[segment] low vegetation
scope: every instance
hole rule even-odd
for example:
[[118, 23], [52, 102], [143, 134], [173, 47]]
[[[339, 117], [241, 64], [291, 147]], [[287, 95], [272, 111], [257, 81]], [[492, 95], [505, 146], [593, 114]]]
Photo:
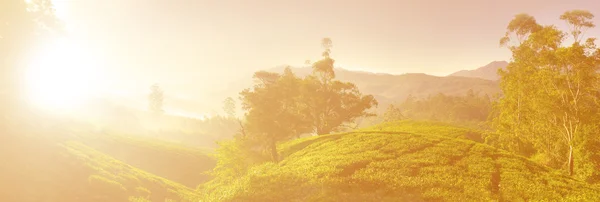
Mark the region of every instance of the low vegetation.
[[300, 139], [280, 145], [283, 160], [278, 163], [263, 163], [250, 168], [245, 175], [226, 184], [220, 183], [217, 179], [206, 184], [202, 190], [207, 201], [396, 201], [446, 200], [453, 201], [461, 200], [472, 201], [511, 200], [547, 200], [561, 198], [568, 200], [584, 200], [589, 201], [600, 200], [597, 194], [598, 188], [558, 173], [547, 167], [539, 165], [525, 158], [464, 138], [469, 131], [462, 128], [455, 128], [428, 123], [417, 123], [399, 122], [386, 125], [382, 130], [374, 131], [364, 130], [351, 133], [326, 135]]
[[200, 184], [209, 180], [210, 176], [204, 173], [210, 170], [215, 166], [216, 161], [211, 155], [212, 151], [207, 149], [196, 148], [174, 143], [153, 139], [144, 138], [138, 135], [131, 135], [99, 134], [97, 135], [90, 134], [81, 137], [81, 140], [91, 147], [115, 158], [146, 171], [182, 184], [191, 187], [195, 187]]
[[390, 117], [393, 118], [406, 118], [418, 120], [429, 120], [449, 122], [457, 122], [461, 123], [470, 122], [485, 122], [488, 118], [489, 114], [492, 109], [492, 100], [490, 96], [486, 94], [482, 95], [477, 94], [473, 90], [469, 90], [465, 95], [458, 96], [446, 95], [442, 93], [435, 95], [431, 95], [424, 99], [420, 99], [410, 96], [403, 102], [399, 104], [396, 107], [392, 106], [387, 110], [390, 111], [396, 109], [400, 111], [400, 117]]
[[25, 132], [20, 134], [3, 133], [2, 138], [3, 145], [0, 150], [0, 158], [9, 163], [3, 165], [0, 174], [0, 184], [3, 188], [0, 195], [5, 201], [125, 201], [129, 200], [138, 201], [142, 200], [157, 201], [173, 200], [178, 201], [191, 201], [196, 197], [196, 193], [185, 186], [147, 172], [115, 159], [80, 142], [62, 139], [59, 134], [49, 132], [43, 133]]

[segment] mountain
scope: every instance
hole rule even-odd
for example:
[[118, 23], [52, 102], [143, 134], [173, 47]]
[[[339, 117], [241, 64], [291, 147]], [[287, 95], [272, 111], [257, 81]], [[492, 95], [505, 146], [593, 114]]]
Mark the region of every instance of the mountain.
[[500, 78], [497, 72], [500, 69], [505, 69], [508, 64], [508, 62], [504, 61], [494, 61], [482, 67], [472, 70], [463, 70], [453, 73], [447, 76], [462, 77], [480, 78], [484, 79], [496, 81]]
[[212, 181], [204, 185], [205, 201], [508, 201], [543, 201], [559, 199], [563, 201], [599, 201], [598, 187], [555, 172], [548, 168], [537, 164], [525, 158], [471, 140], [479, 131], [435, 123], [423, 122], [401, 121], [396, 123], [390, 123], [349, 133], [319, 136], [294, 140], [280, 145], [280, 151], [284, 159], [277, 163], [266, 163], [259, 166], [252, 167], [246, 175], [232, 181], [228, 179]]
[[[397, 75], [382, 73], [376, 73], [357, 71], [352, 71], [340, 68], [335, 68], [336, 78], [342, 81], [351, 82], [355, 84], [363, 94], [370, 94], [374, 96], [380, 104], [378, 108], [384, 109], [390, 104], [403, 101], [410, 95], [421, 98], [440, 93], [448, 95], [463, 95], [471, 89], [476, 93], [485, 94], [492, 96], [501, 92], [497, 81], [483, 79], [479, 78], [461, 77], [454, 76], [444, 77], [434, 76], [421, 73], [413, 73]], [[214, 96], [220, 96], [224, 98], [230, 96], [234, 98], [238, 98], [238, 93], [244, 89], [252, 86], [252, 76], [248, 75], [229, 86], [228, 90]], [[312, 67], [291, 67], [292, 71], [299, 76], [305, 76], [311, 74]], [[266, 71], [282, 73], [284, 68], [283, 66], [266, 70]]]
[[[402, 101], [409, 95], [423, 97], [439, 93], [450, 95], [457, 95], [464, 94], [470, 89], [483, 94], [493, 95], [500, 92], [497, 81], [498, 77], [496, 73], [498, 69], [506, 67], [507, 61], [494, 61], [487, 65], [474, 70], [463, 70], [447, 76], [434, 76], [421, 73], [393, 74], [347, 70], [336, 66], [335, 71], [339, 80], [355, 83], [364, 94], [372, 94], [381, 104], [393, 103]], [[193, 118], [197, 118], [204, 115], [209, 116], [222, 115], [222, 107], [224, 98], [231, 97], [237, 100], [241, 91], [253, 85], [252, 74], [235, 74], [230, 78], [223, 78], [222, 85], [208, 86], [200, 86], [191, 81], [183, 85], [171, 86], [171, 88], [164, 87], [166, 97], [165, 102], [166, 111], [171, 114]], [[128, 107], [144, 109], [146, 101], [146, 93], [129, 93], [132, 95], [110, 97], [115, 101]], [[301, 76], [311, 74], [312, 68], [305, 66], [294, 66], [292, 71]], [[262, 70], [282, 73], [285, 66], [264, 69]]]

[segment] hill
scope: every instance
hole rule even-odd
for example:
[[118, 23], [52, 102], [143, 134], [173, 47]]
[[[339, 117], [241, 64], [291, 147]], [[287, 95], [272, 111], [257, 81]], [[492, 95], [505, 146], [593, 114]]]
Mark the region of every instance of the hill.
[[197, 197], [195, 192], [187, 187], [164, 178], [152, 174], [115, 159], [77, 141], [65, 140], [59, 134], [51, 132], [24, 131], [20, 133], [2, 133], [0, 140], [4, 144], [0, 149], [0, 157], [3, 161], [2, 170], [0, 174], [0, 197], [5, 201], [110, 201], [164, 201], [168, 200], [181, 201], [191, 201]]
[[[497, 81], [486, 80], [479, 78], [457, 77], [441, 77], [418, 73], [405, 74], [399, 75], [353, 71], [340, 68], [335, 68], [336, 78], [342, 81], [351, 82], [355, 84], [363, 94], [371, 94], [379, 101], [381, 110], [384, 110], [388, 104], [396, 103], [405, 100], [410, 94], [418, 98], [422, 98], [440, 93], [448, 95], [465, 95], [471, 88], [475, 93], [486, 94], [491, 96], [501, 92]], [[231, 84], [227, 92], [223, 92], [219, 95], [215, 93], [215, 96], [228, 97], [226, 96], [238, 97], [238, 93], [244, 89], [252, 86], [252, 75], [246, 77], [241, 79], [236, 83]], [[312, 70], [310, 67], [293, 67], [292, 70], [299, 76], [305, 76], [310, 74]], [[277, 67], [266, 71], [279, 72], [283, 72], [284, 67]]]
[[498, 76], [497, 71], [500, 69], [505, 69], [508, 64], [508, 62], [504, 61], [494, 61], [482, 67], [472, 70], [462, 70], [451, 74], [447, 76], [450, 76], [463, 77], [478, 78], [496, 81], [500, 79], [499, 74]]
[[17, 116], [11, 116], [0, 124], [0, 157], [3, 161], [0, 171], [0, 197], [5, 201], [167, 201], [193, 201], [198, 197], [197, 192], [190, 188], [210, 179], [204, 172], [214, 167], [215, 161], [210, 155], [211, 151], [136, 135], [105, 133], [96, 133], [93, 125], [67, 118], [37, 114], [24, 113]]
[[489, 201], [494, 200], [531, 201], [559, 199], [581, 201], [599, 201], [598, 188], [558, 173], [546, 167], [538, 165], [522, 157], [470, 140], [468, 133], [473, 133], [477, 131], [431, 123], [400, 122], [387, 124], [350, 133], [329, 135], [298, 139], [281, 145], [281, 151], [285, 159], [278, 163], [267, 163], [254, 167], [244, 176], [232, 182], [221, 184], [216, 181], [209, 182], [204, 190], [207, 201], [453, 201]]
[[[500, 92], [497, 80], [485, 75], [496, 75], [497, 68], [490, 66], [483, 67], [471, 74], [466, 70], [462, 73], [456, 73], [450, 76], [434, 76], [421, 73], [395, 74], [377, 73], [347, 70], [340, 67], [334, 69], [339, 80], [355, 83], [362, 93], [373, 95], [384, 106], [402, 101], [410, 95], [420, 98], [440, 93], [448, 95], [463, 95], [471, 88], [477, 93], [493, 95]], [[195, 114], [203, 114], [213, 116], [222, 113], [223, 100], [228, 97], [238, 98], [241, 91], [253, 85], [252, 74], [224, 78], [223, 84], [204, 89], [201, 94], [195, 93], [187, 94], [181, 93], [194, 90], [188, 89], [198, 85], [193, 83], [171, 88], [164, 87], [167, 93], [168, 107], [175, 109], [179, 112], [185, 111], [188, 115]], [[146, 94], [127, 95], [127, 96], [114, 98], [115, 102], [137, 108], [146, 101]], [[296, 66], [292, 68], [295, 73], [301, 76], [307, 75], [313, 70], [309, 67]], [[266, 68], [262, 70], [282, 73], [284, 66], [272, 68]], [[171, 92], [182, 88], [187, 90], [179, 92]], [[499, 64], [502, 62], [493, 62], [490, 64]], [[480, 74], [485, 76], [478, 76]]]
[[113, 134], [130, 134], [144, 138], [165, 142], [176, 143], [188, 147], [216, 148], [218, 146], [214, 141], [230, 138], [238, 131], [238, 124], [236, 120], [231, 118], [220, 116], [215, 116], [203, 119], [170, 114], [165, 114], [158, 116], [141, 109], [128, 107], [124, 105], [100, 99], [96, 99], [94, 103], [88, 104], [85, 108], [81, 109], [74, 119], [87, 122], [93, 125], [83, 130], [89, 132], [91, 127], [98, 132]]
[[210, 179], [210, 177], [202, 173], [213, 168], [216, 162], [211, 156], [211, 149], [184, 144], [178, 142], [166, 140], [161, 136], [167, 136], [167, 134], [160, 134], [146, 133], [141, 131], [133, 132], [124, 132], [108, 127], [103, 127], [99, 131], [96, 123], [91, 123], [75, 118], [62, 118], [55, 116], [48, 116], [35, 119], [39, 129], [36, 133], [44, 134], [48, 133], [53, 134], [54, 141], [76, 141], [84, 144], [96, 150], [135, 167], [139, 168], [154, 174], [185, 185], [189, 187], [194, 187]]
[[128, 136], [124, 135], [108, 134], [88, 134], [81, 137], [81, 141], [87, 145], [105, 154], [151, 173], [182, 184], [192, 188], [211, 179], [212, 178], [202, 172], [212, 169], [217, 162], [210, 155], [211, 150], [205, 150], [175, 143], [132, 135]]

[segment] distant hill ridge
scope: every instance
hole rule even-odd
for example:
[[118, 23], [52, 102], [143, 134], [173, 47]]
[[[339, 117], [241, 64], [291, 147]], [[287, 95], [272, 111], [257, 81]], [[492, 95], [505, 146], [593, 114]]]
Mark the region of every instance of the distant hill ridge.
[[[445, 76], [435, 76], [422, 73], [417, 73], [395, 74], [348, 70], [341, 67], [334, 68], [338, 80], [355, 83], [363, 94], [372, 94], [380, 103], [379, 108], [385, 109], [388, 104], [402, 102], [410, 95], [421, 98], [440, 93], [448, 95], [463, 95], [471, 89], [475, 92], [481, 94], [495, 95], [501, 92], [498, 83], [499, 78], [497, 74], [498, 69], [507, 67], [507, 61], [493, 61], [487, 65], [473, 70], [464, 70]], [[236, 81], [228, 83], [224, 89], [220, 89], [210, 93], [210, 97], [219, 98], [208, 102], [211, 104], [206, 104], [207, 109], [220, 109], [222, 106], [222, 100], [227, 97], [238, 98], [241, 91], [252, 86], [253, 82], [252, 75], [242, 75]], [[313, 69], [309, 66], [290, 66], [294, 73], [299, 76], [305, 76], [310, 74]], [[272, 68], [263, 70], [266, 71], [282, 73], [284, 68], [289, 65], [282, 65]]]
[[504, 61], [494, 61], [486, 65], [473, 70], [463, 70], [453, 73], [447, 76], [458, 76], [462, 77], [479, 78], [490, 80], [494, 80], [495, 81], [500, 79], [499, 75], [497, 73], [499, 69], [504, 69], [508, 66], [508, 62]]
[[[383, 110], [389, 104], [403, 101], [410, 95], [420, 98], [441, 93], [448, 95], [464, 95], [471, 89], [475, 92], [482, 94], [487, 94], [491, 96], [500, 93], [499, 86], [497, 80], [491, 80], [474, 77], [448, 76], [435, 76], [422, 73], [410, 73], [394, 75], [393, 74], [352, 71], [341, 68], [335, 68], [336, 78], [340, 80], [354, 83], [363, 94], [370, 94], [375, 96]], [[299, 76], [305, 76], [310, 74], [312, 70], [310, 67], [291, 67], [292, 71]], [[283, 72], [284, 66], [266, 70], [274, 72]], [[251, 80], [247, 80], [245, 86], [251, 86]]]

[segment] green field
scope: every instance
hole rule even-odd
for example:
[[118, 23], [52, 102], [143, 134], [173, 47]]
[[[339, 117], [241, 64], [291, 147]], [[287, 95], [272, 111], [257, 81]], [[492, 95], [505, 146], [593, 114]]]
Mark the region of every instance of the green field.
[[196, 193], [187, 187], [132, 166], [93, 149], [79, 142], [70, 140], [63, 141], [59, 138], [44, 135], [50, 134], [29, 133], [17, 135], [7, 134], [2, 135], [3, 146], [0, 150], [0, 157], [4, 161], [0, 175], [1, 190], [0, 195], [5, 201], [125, 201], [129, 200], [138, 201], [163, 201], [167, 200], [182, 201], [189, 201], [196, 197]]
[[226, 185], [217, 181], [209, 182], [202, 191], [206, 193], [203, 198], [207, 201], [488, 201], [492, 200], [527, 201], [552, 200], [583, 201], [600, 201], [599, 188], [560, 174], [548, 168], [536, 164], [522, 157], [473, 141], [469, 137], [477, 136], [475, 130], [427, 122], [405, 122], [389, 123], [351, 133], [304, 138], [289, 142], [280, 145], [280, 152], [286, 158], [278, 163], [267, 163], [251, 168], [246, 175]]
[[5, 146], [0, 148], [0, 156], [5, 162], [0, 173], [1, 197], [9, 201], [257, 201], [532, 201], [558, 200], [565, 201], [600, 201], [600, 187], [566, 176], [555, 170], [537, 164], [527, 159], [481, 143], [486, 134], [479, 130], [433, 122], [399, 121], [361, 129], [353, 132], [301, 138], [281, 143], [278, 148], [283, 160], [278, 163], [269, 162], [255, 165], [240, 177], [218, 176], [214, 179], [204, 173], [215, 166], [215, 160], [210, 151], [157, 140], [136, 135], [96, 134], [74, 129], [44, 131], [28, 130], [18, 135], [11, 133], [0, 136]]
[[16, 122], [9, 127], [5, 127], [0, 134], [0, 158], [4, 162], [0, 167], [0, 197], [5, 201], [195, 201], [199, 195], [193, 188], [211, 178], [203, 173], [214, 167], [215, 160], [210, 155], [210, 151], [144, 137], [137, 135], [97, 134], [88, 125], [77, 122], [58, 124], [53, 123], [46, 127], [26, 122]]
[[206, 149], [191, 147], [187, 146], [155, 139], [147, 138], [137, 135], [92, 134], [80, 137], [81, 141], [94, 148], [117, 159], [126, 162], [131, 165], [162, 177], [169, 179], [187, 186], [193, 189], [198, 185], [211, 179], [211, 177], [203, 172], [212, 169], [215, 165], [215, 159], [210, 156], [212, 151]]

